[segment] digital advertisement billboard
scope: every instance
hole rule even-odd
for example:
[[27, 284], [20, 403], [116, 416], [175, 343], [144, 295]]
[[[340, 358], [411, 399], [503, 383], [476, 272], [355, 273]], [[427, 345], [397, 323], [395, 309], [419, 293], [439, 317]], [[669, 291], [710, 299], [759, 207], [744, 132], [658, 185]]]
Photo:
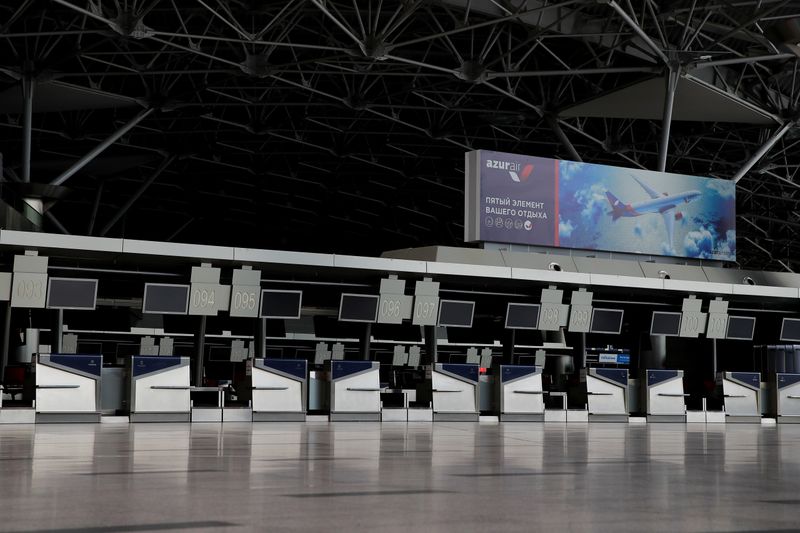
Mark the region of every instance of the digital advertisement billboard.
[[735, 261], [735, 185], [732, 181], [552, 159], [490, 151], [478, 150], [466, 154], [466, 173], [465, 240], [594, 250], [727, 261]]

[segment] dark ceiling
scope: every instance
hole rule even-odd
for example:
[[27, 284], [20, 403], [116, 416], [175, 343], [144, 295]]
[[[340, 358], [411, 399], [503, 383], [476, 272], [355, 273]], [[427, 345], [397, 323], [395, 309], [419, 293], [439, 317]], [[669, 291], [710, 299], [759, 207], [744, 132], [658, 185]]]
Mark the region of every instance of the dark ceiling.
[[[614, 90], [675, 72], [701, 87], [705, 110], [675, 112], [666, 153], [666, 171], [730, 179], [749, 167], [738, 183], [738, 255], [741, 266], [779, 270], [794, 268], [800, 222], [796, 118], [800, 84], [797, 79], [800, 1], [673, 1], [337, 0], [228, 1], [220, 0], [24, 0], [0, 3], [0, 149], [4, 157], [6, 190], [26, 190], [18, 181], [64, 185], [67, 194], [49, 203], [45, 229], [81, 234], [314, 251], [370, 254], [401, 247], [463, 244], [463, 152], [473, 149], [490, 149], [616, 165], [658, 169], [664, 98], [656, 93], [613, 117], [571, 112]], [[134, 126], [77, 172], [64, 172], [125, 125]], [[25, 83], [32, 87], [31, 164], [25, 170]], [[775, 132], [785, 133], [762, 158], [745, 165]], [[720, 122], [721, 115], [744, 122]]]

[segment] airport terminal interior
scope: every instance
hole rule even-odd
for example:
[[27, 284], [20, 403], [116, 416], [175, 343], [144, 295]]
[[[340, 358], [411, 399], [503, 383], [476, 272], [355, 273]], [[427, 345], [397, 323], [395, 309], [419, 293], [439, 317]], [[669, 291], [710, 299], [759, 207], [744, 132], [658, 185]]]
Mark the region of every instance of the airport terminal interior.
[[800, 531], [800, 263], [800, 177], [800, 2], [793, 0], [21, 0], [0, 2], [0, 532], [248, 531], [510, 531], [748, 533]]

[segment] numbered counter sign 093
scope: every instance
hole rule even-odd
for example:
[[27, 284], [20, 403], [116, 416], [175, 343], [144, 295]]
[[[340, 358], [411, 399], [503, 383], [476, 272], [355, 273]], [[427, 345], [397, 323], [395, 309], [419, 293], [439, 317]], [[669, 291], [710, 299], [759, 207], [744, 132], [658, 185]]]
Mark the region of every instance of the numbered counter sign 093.
[[231, 290], [230, 309], [230, 316], [237, 317], [246, 317], [255, 318], [259, 316], [261, 290], [260, 286], [237, 285], [233, 285]]
[[412, 324], [422, 326], [436, 326], [438, 318], [439, 296], [419, 295], [414, 297], [414, 303], [412, 317]]
[[16, 308], [44, 308], [46, 303], [46, 296], [48, 276], [44, 273], [36, 273], [18, 272], [13, 275], [11, 302], [11, 307]]

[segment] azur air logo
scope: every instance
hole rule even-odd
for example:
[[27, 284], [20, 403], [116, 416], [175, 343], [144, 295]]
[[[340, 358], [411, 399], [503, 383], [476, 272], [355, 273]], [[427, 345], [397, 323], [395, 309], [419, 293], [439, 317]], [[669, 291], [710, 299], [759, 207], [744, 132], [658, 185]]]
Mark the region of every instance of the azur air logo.
[[488, 159], [486, 161], [486, 167], [494, 169], [507, 170], [512, 180], [513, 181], [518, 183], [527, 181], [533, 171], [533, 164], [527, 164], [523, 167], [520, 163]]

